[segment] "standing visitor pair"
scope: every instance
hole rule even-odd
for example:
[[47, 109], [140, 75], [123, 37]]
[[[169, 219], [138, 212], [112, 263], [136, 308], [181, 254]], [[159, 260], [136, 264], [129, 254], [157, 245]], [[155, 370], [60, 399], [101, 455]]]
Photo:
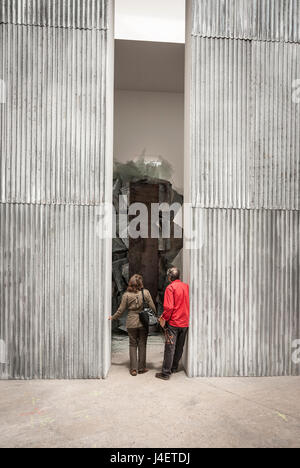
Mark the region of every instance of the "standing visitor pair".
[[[156, 377], [163, 380], [169, 380], [171, 374], [178, 371], [179, 363], [182, 356], [189, 325], [189, 286], [180, 280], [180, 270], [174, 267], [168, 270], [168, 278], [170, 285], [166, 288], [164, 302], [164, 311], [159, 321], [165, 333], [165, 345], [164, 360], [161, 373], [157, 373]], [[130, 374], [134, 376], [148, 372], [146, 365], [146, 352], [148, 333], [148, 328], [145, 328], [140, 319], [142, 311], [146, 303], [156, 316], [157, 315], [156, 308], [150, 293], [147, 289], [144, 288], [142, 275], [134, 275], [129, 282], [127, 291], [123, 296], [119, 309], [109, 320], [118, 320], [124, 312], [128, 309], [128, 315], [126, 325], [129, 337], [130, 365]]]

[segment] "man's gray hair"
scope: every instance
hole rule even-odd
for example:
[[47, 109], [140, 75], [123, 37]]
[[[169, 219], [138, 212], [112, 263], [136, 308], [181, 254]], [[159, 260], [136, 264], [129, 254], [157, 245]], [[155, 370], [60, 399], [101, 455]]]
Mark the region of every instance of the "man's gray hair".
[[180, 271], [177, 267], [173, 267], [169, 269], [168, 269], [167, 273], [168, 279], [169, 277], [171, 281], [174, 281], [180, 279]]

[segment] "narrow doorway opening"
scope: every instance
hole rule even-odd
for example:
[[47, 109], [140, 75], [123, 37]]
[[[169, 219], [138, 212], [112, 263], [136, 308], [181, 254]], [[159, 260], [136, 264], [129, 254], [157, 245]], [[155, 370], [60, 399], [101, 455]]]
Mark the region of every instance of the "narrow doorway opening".
[[[183, 204], [184, 182], [184, 92], [185, 58], [184, 28], [185, 22], [185, 0], [175, 0], [164, 2], [166, 10], [161, 10], [161, 2], [150, 0], [116, 0], [115, 75], [114, 106], [114, 155], [113, 200], [117, 223], [112, 256], [112, 315], [118, 310], [123, 295], [127, 288], [130, 277], [135, 273], [143, 276], [145, 288], [149, 290], [156, 306], [159, 316], [163, 311], [164, 290], [168, 284], [166, 274], [169, 267], [176, 266], [182, 271], [183, 265], [183, 238], [178, 235], [176, 211], [170, 211], [170, 237], [162, 232], [161, 219], [164, 211], [160, 211], [159, 238], [151, 236], [151, 216], [153, 204], [176, 206]], [[120, 218], [125, 215], [132, 204], [142, 204], [148, 209], [148, 237], [133, 237], [124, 235], [124, 230], [120, 228]], [[119, 320], [112, 322], [112, 364], [129, 368], [128, 347], [128, 336], [126, 328], [126, 311]], [[162, 359], [164, 338], [159, 327], [151, 327], [148, 345], [148, 367], [159, 369]], [[160, 31], [163, 24], [168, 24], [170, 31]], [[132, 18], [128, 18], [128, 12], [132, 12]], [[128, 216], [129, 224], [133, 217]], [[142, 22], [145, 28], [139, 28]]]

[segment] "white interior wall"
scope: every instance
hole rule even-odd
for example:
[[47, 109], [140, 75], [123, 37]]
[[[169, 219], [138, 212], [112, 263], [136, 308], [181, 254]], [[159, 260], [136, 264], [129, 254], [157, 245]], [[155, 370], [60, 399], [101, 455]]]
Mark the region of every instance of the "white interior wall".
[[131, 91], [115, 90], [114, 157], [116, 161], [124, 163], [137, 159], [143, 154], [148, 161], [155, 161], [162, 158], [170, 163], [174, 171], [171, 182], [176, 190], [183, 194], [184, 177], [184, 93], [176, 93]]

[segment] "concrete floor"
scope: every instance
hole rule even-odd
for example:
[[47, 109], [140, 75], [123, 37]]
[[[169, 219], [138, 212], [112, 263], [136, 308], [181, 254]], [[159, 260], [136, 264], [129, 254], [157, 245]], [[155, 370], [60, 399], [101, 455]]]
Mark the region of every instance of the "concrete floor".
[[149, 374], [133, 378], [128, 374], [127, 342], [123, 340], [114, 342], [113, 364], [109, 378], [104, 381], [0, 381], [0, 447], [89, 447], [128, 448], [151, 447], [157, 448], [226, 447], [300, 447], [300, 378], [282, 378], [188, 379], [183, 372], [176, 375], [168, 383], [154, 378], [155, 371], [159, 370], [163, 351], [162, 341], [151, 337], [149, 348]]

